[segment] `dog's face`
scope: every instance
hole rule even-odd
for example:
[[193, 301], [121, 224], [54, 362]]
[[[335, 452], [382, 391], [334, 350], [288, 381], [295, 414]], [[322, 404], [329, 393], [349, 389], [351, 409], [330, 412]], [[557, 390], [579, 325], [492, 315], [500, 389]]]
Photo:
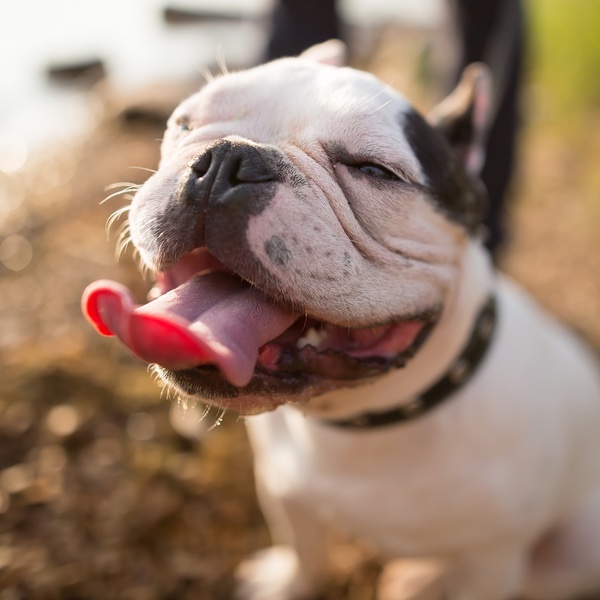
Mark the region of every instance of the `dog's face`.
[[[276, 61], [247, 71], [220, 76], [181, 104], [172, 115], [164, 138], [159, 169], [136, 194], [130, 212], [131, 236], [145, 264], [157, 275], [156, 300], [139, 310], [151, 319], [125, 331], [116, 323], [127, 310], [120, 308], [104, 321], [140, 356], [159, 364], [161, 375], [181, 390], [247, 412], [271, 408], [287, 400], [301, 401], [328, 390], [357, 383], [404, 364], [425, 340], [458, 278], [456, 272], [465, 244], [479, 222], [481, 204], [475, 183], [465, 167], [469, 143], [456, 150], [401, 97], [370, 74], [300, 58]], [[438, 121], [461, 143], [460, 135], [440, 117]]]

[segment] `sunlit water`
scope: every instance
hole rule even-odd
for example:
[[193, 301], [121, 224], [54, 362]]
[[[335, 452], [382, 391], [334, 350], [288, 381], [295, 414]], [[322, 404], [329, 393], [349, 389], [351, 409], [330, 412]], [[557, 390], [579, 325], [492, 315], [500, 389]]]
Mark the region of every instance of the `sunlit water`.
[[[239, 64], [258, 60], [264, 46], [267, 18], [271, 4], [270, 0], [204, 0], [180, 2], [176, 6], [202, 7], [222, 10], [242, 10], [255, 18], [247, 24], [167, 26], [161, 18], [165, 0], [0, 0], [0, 169], [9, 172], [19, 169], [33, 149], [37, 149], [52, 140], [65, 138], [93, 123], [94, 106], [85, 101], [83, 91], [49, 84], [44, 70], [46, 66], [97, 57], [102, 59], [112, 82], [122, 89], [139, 87], [152, 81], [178, 80], [198, 73], [221, 52], [228, 63]], [[374, 22], [394, 18], [420, 24], [430, 24], [439, 17], [439, 0], [349, 0], [341, 3], [341, 12], [353, 21]]]

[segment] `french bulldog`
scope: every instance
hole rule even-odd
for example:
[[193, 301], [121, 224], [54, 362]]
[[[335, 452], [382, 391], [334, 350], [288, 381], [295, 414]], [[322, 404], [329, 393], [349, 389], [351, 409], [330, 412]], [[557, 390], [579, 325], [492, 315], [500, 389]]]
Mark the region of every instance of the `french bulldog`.
[[600, 374], [591, 352], [511, 281], [497, 272], [483, 246], [479, 223], [486, 197], [479, 178], [490, 97], [490, 78], [482, 64], [469, 67], [457, 89], [425, 118], [405, 99], [372, 75], [342, 66], [343, 46], [333, 40], [300, 55], [217, 77], [176, 109], [167, 125], [159, 168], [136, 193], [129, 211], [130, 235], [143, 263], [156, 279], [149, 303], [139, 306], [126, 288], [110, 280], [93, 283], [84, 293], [83, 311], [101, 334], [115, 335], [182, 395], [245, 415], [255, 459], [257, 491], [275, 543], [239, 567], [237, 597], [244, 600], [297, 600], [318, 597], [326, 570], [325, 530], [330, 524], [376, 545], [392, 562], [381, 574], [380, 599], [503, 600], [520, 595], [537, 599], [565, 599], [600, 587]]

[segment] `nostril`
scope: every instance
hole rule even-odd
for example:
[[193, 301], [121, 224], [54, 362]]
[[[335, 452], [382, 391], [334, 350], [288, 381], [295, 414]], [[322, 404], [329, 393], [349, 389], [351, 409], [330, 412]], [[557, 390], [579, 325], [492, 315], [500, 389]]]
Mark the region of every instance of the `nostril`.
[[227, 173], [229, 183], [232, 187], [244, 182], [240, 175], [242, 170], [243, 162], [241, 157], [232, 157], [229, 165], [229, 169]]
[[223, 185], [232, 188], [245, 184], [257, 184], [278, 181], [276, 167], [265, 153], [249, 145], [234, 144], [226, 140], [222, 140], [207, 148], [198, 156], [191, 160], [188, 165], [192, 172], [191, 179], [196, 182], [205, 181], [210, 181], [209, 185]]
[[241, 156], [236, 160], [232, 175], [230, 180], [232, 184], [249, 183], [262, 183], [276, 181], [276, 175], [272, 168], [264, 158], [259, 153], [255, 151]]
[[189, 165], [191, 169], [197, 176], [201, 178], [205, 176], [209, 170], [212, 162], [212, 156], [210, 151], [207, 151], [200, 156], [196, 159]]

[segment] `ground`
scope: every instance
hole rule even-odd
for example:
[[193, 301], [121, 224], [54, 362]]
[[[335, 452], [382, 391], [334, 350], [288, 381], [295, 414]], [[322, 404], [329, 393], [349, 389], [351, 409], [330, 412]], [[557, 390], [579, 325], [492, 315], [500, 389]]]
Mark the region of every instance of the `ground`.
[[[114, 278], [133, 288], [141, 299], [148, 288], [127, 254], [118, 264], [114, 259], [115, 235], [108, 242], [103, 231], [105, 219], [125, 201], [121, 197], [100, 204], [108, 184], [121, 181], [142, 182], [148, 174], [129, 166], [156, 166], [161, 106], [154, 121], [110, 101], [91, 136], [49, 148], [23, 171], [9, 176], [0, 173], [0, 327], [0, 359], [3, 365], [0, 394], [0, 600], [223, 599], [231, 598], [232, 570], [242, 557], [268, 543], [268, 536], [256, 503], [243, 423], [232, 414], [218, 427], [199, 436], [182, 431], [199, 422], [191, 416], [175, 432], [168, 412], [177, 410], [176, 401], [165, 396], [144, 367], [112, 340], [98, 337], [80, 316], [79, 299], [84, 286], [98, 278]], [[600, 111], [589, 105], [571, 120], [557, 122], [543, 112], [542, 89], [527, 89], [527, 124], [523, 131], [511, 211], [511, 239], [500, 263], [544, 304], [600, 348], [600, 244], [598, 240], [600, 172], [596, 164], [600, 149]], [[372, 583], [379, 567], [369, 549], [336, 537], [327, 600], [373, 598]], [[210, 414], [199, 427], [210, 427], [216, 417]]]

